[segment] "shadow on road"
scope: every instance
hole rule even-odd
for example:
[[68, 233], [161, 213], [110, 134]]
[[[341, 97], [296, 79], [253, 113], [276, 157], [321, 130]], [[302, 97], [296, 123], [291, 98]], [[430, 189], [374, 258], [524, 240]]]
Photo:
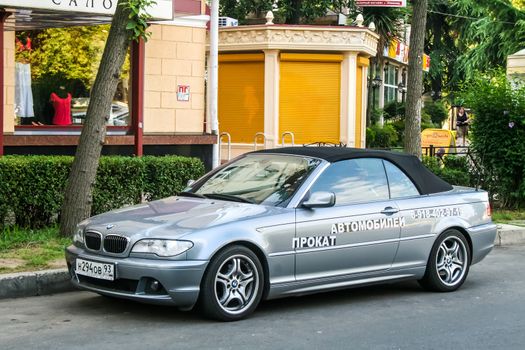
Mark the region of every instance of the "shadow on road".
[[[401, 282], [403, 283], [372, 286], [298, 296], [260, 302], [261, 303], [252, 317], [275, 317], [284, 313], [293, 313], [299, 310], [305, 312], [320, 311], [354, 305], [361, 306], [375, 300], [379, 303], [385, 303], [385, 299], [391, 302], [402, 299], [410, 299], [415, 294], [425, 293], [416, 282]], [[175, 307], [167, 306], [150, 305], [128, 300], [113, 298], [85, 292], [85, 296], [81, 299], [69, 299], [63, 304], [64, 308], [71, 308], [76, 313], [81, 313], [87, 316], [94, 316], [111, 315], [126, 319], [139, 319], [156, 322], [175, 322], [180, 321], [196, 323], [209, 322], [201, 316], [197, 309], [189, 312], [181, 311]]]

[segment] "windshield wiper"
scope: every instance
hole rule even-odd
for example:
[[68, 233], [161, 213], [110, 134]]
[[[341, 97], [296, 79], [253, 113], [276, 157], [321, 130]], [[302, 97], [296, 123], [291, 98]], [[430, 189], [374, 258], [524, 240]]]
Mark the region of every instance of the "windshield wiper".
[[206, 197], [206, 196], [199, 194], [191, 192], [185, 191], [178, 193], [178, 196], [182, 196], [191, 197], [201, 198], [205, 199]]
[[238, 202], [246, 203], [255, 204], [255, 201], [246, 198], [224, 193], [208, 193], [204, 194], [204, 197], [209, 198], [223, 200], [228, 200]]

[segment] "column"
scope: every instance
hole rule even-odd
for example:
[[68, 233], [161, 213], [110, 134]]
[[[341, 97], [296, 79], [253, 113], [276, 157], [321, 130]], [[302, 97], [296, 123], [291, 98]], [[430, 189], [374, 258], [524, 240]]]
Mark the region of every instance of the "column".
[[362, 95], [361, 106], [362, 104], [361, 121], [361, 130], [358, 131], [361, 135], [360, 139], [361, 141], [359, 145], [356, 145], [356, 147], [365, 148], [366, 146], [366, 120], [368, 104], [368, 94], [369, 92], [367, 88], [368, 75], [368, 71], [369, 67], [366, 63], [360, 66], [363, 76], [361, 88], [363, 92]]
[[357, 71], [357, 52], [345, 52], [343, 55], [343, 60], [341, 64], [341, 110], [340, 133], [340, 141], [350, 147], [356, 147], [355, 142], [355, 130], [356, 106], [355, 102], [357, 97], [356, 87]]
[[132, 45], [131, 71], [132, 79], [131, 84], [132, 82], [131, 92], [132, 96], [131, 100], [132, 104], [131, 109], [132, 122], [134, 134], [135, 155], [140, 158], [143, 154], [143, 124], [144, 102], [144, 70], [145, 48], [144, 40], [139, 38], [139, 42], [133, 40]]
[[265, 57], [264, 76], [264, 132], [266, 136], [267, 144], [267, 148], [275, 148], [280, 144], [279, 125], [279, 85], [280, 75], [279, 50], [264, 50]]

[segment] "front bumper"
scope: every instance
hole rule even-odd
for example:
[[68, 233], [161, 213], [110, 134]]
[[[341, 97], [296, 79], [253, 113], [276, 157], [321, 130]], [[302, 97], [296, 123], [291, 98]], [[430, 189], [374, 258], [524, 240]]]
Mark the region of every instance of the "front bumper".
[[[96, 255], [73, 245], [66, 248], [65, 255], [72, 283], [78, 288], [95, 292], [104, 295], [150, 303], [174, 305], [183, 308], [190, 308], [194, 306], [199, 296], [200, 284], [206, 268], [208, 261], [166, 260], [135, 258], [115, 258], [106, 256]], [[107, 281], [75, 274], [75, 258], [80, 258], [102, 263], [113, 263], [115, 267], [115, 281]], [[149, 283], [154, 280], [158, 281], [162, 287], [155, 291], [148, 288]]]
[[485, 224], [468, 228], [467, 230], [472, 242], [472, 260], [471, 264], [475, 264], [479, 262], [484, 259], [487, 254], [493, 249], [496, 236], [497, 232], [497, 225], [493, 223], [488, 223], [490, 224]]

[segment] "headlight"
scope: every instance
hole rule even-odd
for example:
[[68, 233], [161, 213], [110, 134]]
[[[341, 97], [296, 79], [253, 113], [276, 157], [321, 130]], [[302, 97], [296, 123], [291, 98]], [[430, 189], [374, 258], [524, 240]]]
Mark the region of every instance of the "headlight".
[[84, 239], [83, 228], [79, 228], [77, 227], [73, 237], [73, 243], [83, 245], [84, 243]]
[[193, 247], [193, 243], [189, 241], [167, 240], [146, 239], [138, 241], [133, 247], [132, 250], [133, 253], [149, 253], [154, 254], [161, 257], [166, 257], [175, 256], [183, 253]]

